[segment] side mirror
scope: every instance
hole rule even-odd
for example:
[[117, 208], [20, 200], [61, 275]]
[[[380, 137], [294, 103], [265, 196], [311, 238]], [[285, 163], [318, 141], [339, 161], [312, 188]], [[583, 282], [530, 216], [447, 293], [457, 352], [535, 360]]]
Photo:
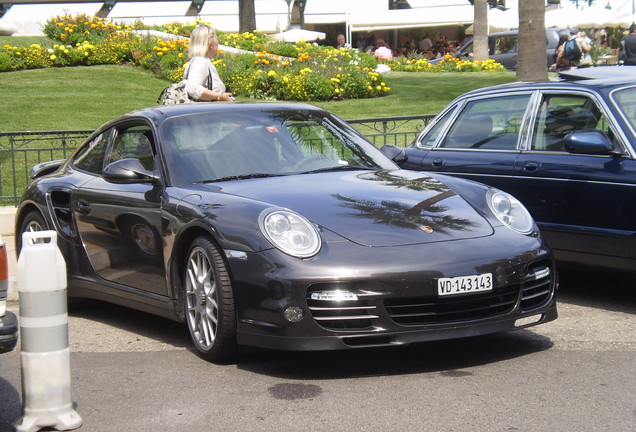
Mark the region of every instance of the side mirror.
[[139, 159], [133, 158], [127, 158], [118, 160], [106, 166], [103, 171], [103, 177], [106, 181], [119, 184], [142, 183], [156, 183], [159, 179], [157, 175], [152, 171], [148, 170], [144, 167]]
[[408, 157], [404, 149], [400, 147], [392, 145], [384, 145], [380, 148], [380, 152], [382, 153], [394, 162], [398, 164], [401, 164], [407, 161]]
[[609, 141], [605, 134], [597, 131], [593, 131], [589, 132], [574, 132], [567, 135], [564, 139], [564, 144], [565, 150], [571, 153], [581, 154], [602, 155], [616, 155], [614, 144]]

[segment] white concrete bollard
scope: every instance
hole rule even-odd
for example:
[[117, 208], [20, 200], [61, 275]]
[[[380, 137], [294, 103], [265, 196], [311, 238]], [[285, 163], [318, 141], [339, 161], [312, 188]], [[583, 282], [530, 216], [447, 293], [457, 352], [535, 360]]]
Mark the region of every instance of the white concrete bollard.
[[22, 246], [17, 265], [17, 285], [19, 296], [19, 318], [21, 337], [21, 354], [23, 414], [16, 426], [17, 432], [34, 432], [46, 427], [62, 430], [76, 429], [82, 425], [82, 419], [73, 407], [71, 396], [70, 373], [70, 354], [68, 336], [67, 296], [66, 287], [66, 268], [64, 259], [57, 246], [57, 233], [53, 231], [23, 232]]

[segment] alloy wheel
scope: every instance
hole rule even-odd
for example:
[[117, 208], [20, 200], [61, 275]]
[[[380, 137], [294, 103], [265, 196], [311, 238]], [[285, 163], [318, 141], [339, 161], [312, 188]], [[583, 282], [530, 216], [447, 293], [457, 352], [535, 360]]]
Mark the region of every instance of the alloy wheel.
[[219, 320], [219, 314], [217, 284], [212, 264], [205, 250], [198, 246], [191, 250], [187, 263], [185, 286], [187, 314], [187, 320], [195, 342], [205, 350], [210, 349], [214, 344], [216, 338]]

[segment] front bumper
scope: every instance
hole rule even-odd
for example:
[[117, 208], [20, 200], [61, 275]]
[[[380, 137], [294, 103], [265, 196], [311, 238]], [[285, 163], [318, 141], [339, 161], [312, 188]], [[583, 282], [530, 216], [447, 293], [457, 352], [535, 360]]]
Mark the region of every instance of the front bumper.
[[[499, 235], [477, 241], [459, 241], [434, 245], [432, 254], [423, 255], [422, 247], [368, 248], [363, 253], [347, 244], [329, 245], [331, 257], [347, 257], [346, 261], [324, 257], [316, 260], [292, 261], [274, 256], [276, 251], [250, 255], [243, 261], [230, 259], [237, 310], [239, 344], [285, 350], [324, 350], [399, 345], [421, 342], [474, 336], [525, 328], [557, 319], [556, 294], [558, 280], [552, 255], [539, 239], [526, 237], [513, 243], [503, 241]], [[438, 278], [491, 273], [495, 282], [492, 291], [454, 296], [439, 296], [437, 291]], [[355, 294], [356, 299], [351, 301], [314, 301], [311, 293], [340, 290]], [[303, 317], [297, 323], [285, 320], [285, 310], [290, 307], [301, 309]]]
[[0, 353], [3, 353], [11, 351], [15, 348], [18, 338], [18, 321], [15, 315], [11, 312], [7, 311], [3, 317], [0, 317]]
[[[238, 340], [240, 344], [280, 350], [295, 351], [318, 351], [405, 345], [416, 343], [470, 337], [521, 329], [555, 320], [558, 316], [556, 303], [554, 303], [542, 313], [528, 315], [524, 318], [518, 317], [509, 318], [483, 323], [467, 323], [437, 328], [428, 328], [416, 330], [406, 330], [398, 332], [383, 332], [364, 334], [344, 334], [327, 336], [293, 337], [279, 336], [245, 332], [239, 333]], [[532, 319], [528, 324], [526, 319]]]

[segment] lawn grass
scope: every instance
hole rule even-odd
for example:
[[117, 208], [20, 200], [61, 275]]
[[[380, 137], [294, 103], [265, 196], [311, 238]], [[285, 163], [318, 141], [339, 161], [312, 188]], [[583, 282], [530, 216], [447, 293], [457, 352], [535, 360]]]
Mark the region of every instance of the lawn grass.
[[[0, 73], [0, 90], [4, 99], [3, 114], [0, 118], [0, 131], [93, 129], [113, 118], [139, 108], [156, 105], [158, 95], [168, 82], [143, 69], [124, 65], [107, 65], [103, 66], [56, 68], [28, 70]], [[312, 103], [335, 113], [345, 119], [373, 118], [421, 114], [436, 114], [456, 96], [473, 89], [514, 81], [516, 75], [510, 72], [496, 73], [417, 73], [393, 72], [382, 77], [391, 88], [391, 93], [380, 98], [322, 102]], [[0, 36], [0, 45], [25, 46], [35, 43], [47, 47], [56, 43], [44, 36]], [[247, 99], [239, 97], [238, 101]]]
[[52, 47], [56, 42], [49, 38], [45, 36], [0, 36], [0, 46], [8, 45], [13, 46], [28, 46], [32, 44], [38, 44], [46, 48]]
[[[38, 69], [0, 73], [0, 87], [4, 100], [3, 114], [0, 118], [0, 131], [93, 129], [113, 118], [139, 108], [156, 105], [156, 99], [168, 82], [143, 69], [124, 65], [96, 66]], [[313, 103], [347, 119], [371, 118], [420, 114], [436, 114], [456, 96], [473, 89], [496, 84], [514, 81], [515, 73], [417, 73], [395, 72], [383, 77], [392, 90], [389, 95], [380, 98], [322, 102]]]
[[105, 65], [98, 66], [38, 69], [0, 73], [0, 86], [4, 100], [3, 114], [0, 120], [0, 131], [93, 129], [113, 118], [139, 108], [155, 105], [158, 95], [168, 82], [143, 69], [129, 66]]
[[435, 114], [442, 110], [452, 99], [470, 90], [487, 86], [511, 82], [515, 80], [514, 72], [450, 73], [431, 73], [393, 72], [382, 77], [392, 90], [389, 94], [381, 98], [349, 100], [332, 102], [318, 102], [314, 104], [333, 112], [345, 119], [371, 118], [423, 114]]

